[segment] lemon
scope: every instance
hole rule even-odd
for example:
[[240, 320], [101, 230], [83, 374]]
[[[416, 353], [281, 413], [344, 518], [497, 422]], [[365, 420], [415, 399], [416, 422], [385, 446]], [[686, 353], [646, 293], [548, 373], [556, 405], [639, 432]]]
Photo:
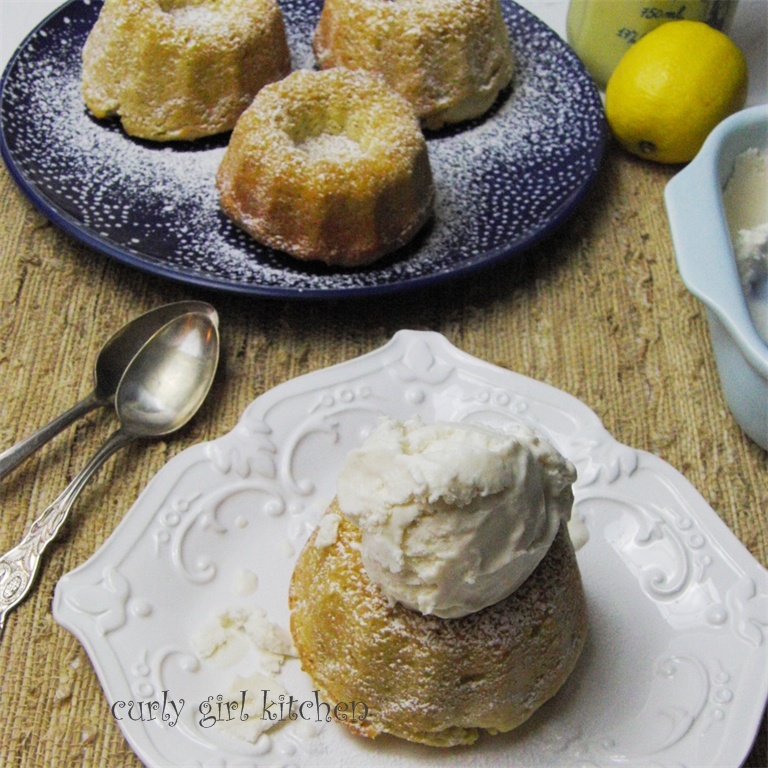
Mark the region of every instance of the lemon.
[[606, 115], [614, 135], [627, 150], [642, 157], [665, 163], [687, 162], [696, 155], [711, 130], [722, 120], [743, 107], [747, 88], [747, 64], [741, 51], [727, 36], [702, 22], [682, 20], [666, 23], [649, 32], [627, 51], [609, 79], [606, 90]]

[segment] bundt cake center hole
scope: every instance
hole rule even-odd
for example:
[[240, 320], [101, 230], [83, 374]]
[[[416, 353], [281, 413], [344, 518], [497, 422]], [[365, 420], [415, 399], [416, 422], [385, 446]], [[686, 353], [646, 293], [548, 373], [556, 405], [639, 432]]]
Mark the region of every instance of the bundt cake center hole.
[[197, 19], [206, 18], [210, 18], [210, 14], [215, 13], [221, 5], [221, 0], [158, 0], [159, 7], [164, 12], [171, 15], [176, 21], [189, 22], [193, 22]]
[[326, 159], [343, 163], [361, 158], [365, 153], [364, 135], [360, 131], [354, 116], [340, 114], [336, 114], [334, 110], [326, 108], [293, 116], [287, 129], [290, 139], [297, 148], [308, 155], [310, 160]]
[[310, 160], [315, 160], [323, 158], [337, 160], [341, 162], [361, 157], [363, 152], [359, 143], [345, 134], [336, 134], [324, 132], [318, 135], [308, 136], [302, 141], [297, 143], [298, 148], [307, 154]]

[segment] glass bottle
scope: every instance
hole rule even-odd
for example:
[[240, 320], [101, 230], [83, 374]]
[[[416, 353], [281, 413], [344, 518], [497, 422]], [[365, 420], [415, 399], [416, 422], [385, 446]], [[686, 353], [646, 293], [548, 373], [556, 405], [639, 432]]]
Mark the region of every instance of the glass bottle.
[[739, 0], [625, 0], [570, 0], [567, 17], [567, 40], [594, 78], [599, 87], [604, 88], [615, 67], [628, 48], [645, 34], [666, 21], [685, 19], [703, 21], [727, 33]]

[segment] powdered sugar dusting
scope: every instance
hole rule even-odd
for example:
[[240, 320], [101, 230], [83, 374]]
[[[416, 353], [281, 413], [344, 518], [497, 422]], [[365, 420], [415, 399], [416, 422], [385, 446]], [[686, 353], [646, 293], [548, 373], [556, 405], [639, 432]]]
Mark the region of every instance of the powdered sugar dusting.
[[[517, 71], [511, 88], [486, 118], [426, 136], [438, 196], [434, 220], [412, 244], [366, 270], [346, 271], [299, 263], [263, 247], [233, 225], [219, 210], [215, 176], [229, 136], [189, 143], [155, 144], [130, 139], [116, 124], [96, 121], [86, 112], [80, 93], [80, 52], [101, 4], [74, 0], [32, 37], [8, 69], [0, 113], [10, 164], [30, 194], [54, 209], [53, 217], [91, 245], [135, 266], [179, 279], [237, 291], [275, 295], [332, 296], [405, 287], [463, 271], [516, 252], [546, 232], [565, 215], [596, 173], [604, 143], [603, 111], [597, 92], [573, 53], [551, 30], [510, 0], [501, 2], [516, 58]], [[311, 40], [322, 0], [283, 0], [282, 6], [294, 69], [314, 67]]]

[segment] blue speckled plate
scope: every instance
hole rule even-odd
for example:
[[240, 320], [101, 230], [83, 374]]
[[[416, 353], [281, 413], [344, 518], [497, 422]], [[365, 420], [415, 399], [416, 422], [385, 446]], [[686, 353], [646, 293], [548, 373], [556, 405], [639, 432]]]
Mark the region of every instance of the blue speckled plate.
[[[518, 63], [513, 86], [485, 118], [427, 136], [437, 191], [434, 221], [409, 245], [369, 268], [353, 271], [303, 264], [260, 245], [233, 225], [219, 210], [214, 178], [229, 135], [192, 143], [154, 144], [129, 138], [115, 122], [96, 121], [88, 114], [80, 94], [81, 49], [101, 7], [101, 0], [71, 0], [46, 19], [23, 43], [10, 62], [0, 83], [0, 151], [16, 182], [44, 214], [78, 240], [113, 258], [157, 275], [215, 289], [249, 294], [295, 298], [339, 298], [419, 287], [512, 257], [542, 238], [571, 214], [598, 171], [607, 135], [600, 96], [574, 53], [548, 26], [510, 0], [501, 0]], [[310, 43], [323, 0], [281, 0], [295, 69], [315, 66]]]

